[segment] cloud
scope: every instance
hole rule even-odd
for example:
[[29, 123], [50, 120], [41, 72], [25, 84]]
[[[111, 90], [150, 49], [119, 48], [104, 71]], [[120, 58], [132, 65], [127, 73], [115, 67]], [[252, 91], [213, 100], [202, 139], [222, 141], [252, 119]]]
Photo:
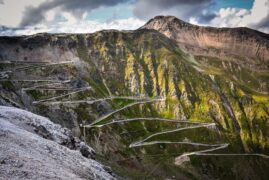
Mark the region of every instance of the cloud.
[[266, 27], [268, 28], [269, 26], [269, 0], [255, 0], [255, 1], [251, 10], [250, 9], [250, 13], [244, 17], [243, 18], [241, 24], [244, 25], [248, 25], [250, 26], [259, 28]]
[[222, 8], [218, 10], [214, 9], [217, 0], [166, 0], [168, 1], [160, 0], [137, 0], [134, 5], [134, 15], [141, 19], [147, 19], [157, 15], [173, 15], [188, 22], [200, 25], [208, 25], [218, 27], [248, 27], [262, 31], [269, 32], [269, 0], [255, 0], [251, 9], [235, 8], [234, 7]]
[[253, 6], [250, 10], [238, 8], [222, 8], [216, 13], [216, 17], [215, 17], [207, 23], [212, 26], [223, 27], [249, 27], [251, 28], [261, 30], [259, 31], [269, 32], [269, 0], [255, 0], [253, 4]]
[[[115, 17], [108, 17], [107, 21], [103, 22], [94, 21], [87, 18], [91, 15], [91, 10], [116, 5], [120, 3], [128, 2], [129, 0], [78, 0], [74, 1], [70, 0], [35, 0], [35, 4], [31, 5], [30, 0], [22, 0], [23, 3], [16, 5], [16, 0], [8, 0], [2, 10], [6, 9], [5, 12], [1, 11], [1, 4], [0, 7], [0, 36], [28, 35], [45, 32], [52, 33], [88, 33], [98, 31], [104, 29], [108, 29], [131, 30], [136, 29], [143, 25], [145, 21], [135, 18], [124, 18], [118, 19]], [[11, 11], [12, 7], [17, 8], [16, 11]], [[5, 17], [2, 22], [1, 17]], [[7, 18], [12, 14], [11, 18]], [[11, 20], [13, 16], [15, 20]]]
[[129, 30], [133, 30], [138, 28], [145, 24], [145, 21], [143, 21], [137, 18], [130, 18], [126, 19], [122, 19], [112, 20], [108, 22], [101, 23], [101, 22], [87, 20], [77, 21], [63, 21], [55, 22], [51, 24], [43, 23], [45, 24], [38, 24], [34, 26], [29, 26], [21, 28], [16, 28], [0, 27], [0, 36], [8, 36], [29, 35], [45, 32], [50, 33], [89, 33], [94, 32], [105, 29]]
[[2, 1], [0, 0], [3, 3], [1, 4], [0, 5], [0, 25], [2, 25], [12, 27], [18, 27], [22, 19], [22, 17], [24, 13], [25, 7], [29, 6], [34, 7], [36, 7], [42, 3], [46, 1], [47, 0], [18, 0], [6, 0]]
[[[62, 32], [67, 33], [76, 33], [91, 32], [98, 30], [111, 28], [116, 29], [136, 29], [149, 19], [157, 15], [173, 15], [179, 18], [192, 23], [202, 25], [208, 25], [218, 27], [235, 27], [244, 26], [260, 30], [260, 31], [269, 32], [269, 0], [255, 0], [252, 9], [246, 9], [230, 7], [216, 10], [216, 4], [217, 0], [18, 0], [0, 0], [0, 34], [5, 35], [13, 35], [32, 34], [41, 32], [58, 33]], [[120, 20], [115, 13], [108, 16], [105, 11], [111, 7], [118, 7], [123, 8], [130, 8], [133, 13], [133, 18], [127, 19], [127, 16], [121, 16]], [[90, 21], [89, 18], [96, 11], [103, 14], [102, 18], [108, 17], [101, 22]], [[98, 10], [105, 9], [99, 12]]]
[[21, 27], [32, 25], [42, 22], [47, 20], [47, 14], [50, 10], [51, 13], [54, 9], [55, 11], [54, 13], [55, 17], [63, 12], [67, 12], [71, 15], [78, 19], [82, 18], [85, 12], [89, 12], [94, 9], [105, 6], [113, 6], [124, 2], [128, 0], [74, 0], [49, 0], [42, 3], [37, 7], [34, 7], [30, 6], [26, 8], [24, 15], [20, 24]]
[[134, 15], [141, 19], [148, 19], [154, 17], [152, 16], [161, 15], [173, 15], [179, 17], [180, 19], [187, 20], [192, 16], [196, 16], [200, 15], [205, 7], [210, 8], [210, 6], [215, 2], [212, 0], [137, 0], [135, 4], [134, 5]]
[[222, 8], [216, 13], [216, 17], [214, 17], [211, 21], [207, 22], [212, 25], [214, 25], [220, 27], [238, 27], [242, 21], [242, 20], [246, 15], [250, 14], [250, 11], [245, 9], [233, 8]]

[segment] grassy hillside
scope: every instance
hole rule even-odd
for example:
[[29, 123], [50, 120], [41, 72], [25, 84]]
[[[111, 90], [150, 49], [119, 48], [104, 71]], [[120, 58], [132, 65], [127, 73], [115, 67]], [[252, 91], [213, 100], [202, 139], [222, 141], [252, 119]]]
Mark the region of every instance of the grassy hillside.
[[[254, 179], [265, 179], [269, 175], [263, 170], [269, 167], [268, 159], [257, 156], [188, 156], [180, 163], [175, 163], [178, 156], [184, 153], [210, 149], [206, 146], [187, 144], [191, 142], [214, 145], [228, 143], [229, 147], [213, 152], [223, 154], [251, 154], [256, 153], [269, 154], [269, 142], [268, 138], [269, 118], [268, 71], [259, 71], [251, 69], [244, 61], [242, 57], [238, 61], [202, 56], [195, 56], [186, 53], [179, 49], [176, 43], [158, 32], [151, 30], [138, 30], [129, 32], [109, 31], [103, 31], [91, 34], [67, 35], [52, 35], [42, 34], [30, 37], [6, 37], [0, 38], [0, 54], [2, 77], [0, 83], [0, 104], [16, 106], [29, 109], [40, 114], [44, 115], [69, 128], [86, 140], [98, 153], [99, 159], [112, 166], [115, 171], [121, 175], [133, 178], [140, 178], [213, 179], [217, 177], [224, 179], [247, 177]], [[183, 120], [198, 123], [215, 123], [217, 126], [207, 126], [199, 128], [188, 129], [190, 123], [179, 123]], [[162, 141], [158, 143], [134, 147], [128, 145], [151, 136], [145, 143]], [[115, 123], [113, 121], [147, 117], [148, 120], [138, 120]], [[78, 124], [88, 124], [96, 122], [94, 127], [81, 128]], [[162, 134], [159, 132], [172, 131], [179, 128], [187, 128], [185, 130]], [[7, 60], [13, 61], [13, 63], [3, 63]], [[30, 82], [25, 80], [40, 80]], [[155, 118], [167, 119], [161, 121]], [[186, 142], [180, 144], [175, 142]]]

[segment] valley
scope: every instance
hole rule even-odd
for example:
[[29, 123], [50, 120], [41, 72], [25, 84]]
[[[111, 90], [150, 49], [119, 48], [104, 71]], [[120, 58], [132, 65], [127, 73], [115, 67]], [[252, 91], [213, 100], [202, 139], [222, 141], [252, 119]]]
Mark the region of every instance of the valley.
[[[230, 179], [236, 177], [255, 179], [266, 179], [269, 174], [263, 170], [269, 168], [269, 120], [269, 78], [268, 60], [269, 38], [267, 34], [261, 34], [246, 42], [247, 47], [243, 47], [239, 44], [228, 44], [240, 38], [236, 29], [216, 30], [226, 33], [232, 31], [235, 39], [225, 41], [219, 37], [220, 45], [204, 37], [192, 40], [193, 35], [185, 34], [191, 32], [211, 32], [202, 36], [220, 37], [225, 35], [214, 34], [214, 30], [182, 23], [181, 21], [170, 17], [157, 17], [136, 31], [105, 30], [90, 34], [39, 34], [31, 36], [0, 37], [0, 104], [25, 109], [49, 118], [54, 122], [72, 130], [73, 134], [81, 138], [96, 151], [98, 160], [111, 167], [113, 171], [120, 176], [132, 179], [144, 178], [153, 179], [217, 179]], [[257, 50], [245, 50], [253, 46], [252, 42], [259, 44]], [[248, 29], [249, 34], [260, 33]], [[229, 46], [239, 49], [238, 51], [230, 50]], [[180, 38], [183, 33], [185, 38]]]

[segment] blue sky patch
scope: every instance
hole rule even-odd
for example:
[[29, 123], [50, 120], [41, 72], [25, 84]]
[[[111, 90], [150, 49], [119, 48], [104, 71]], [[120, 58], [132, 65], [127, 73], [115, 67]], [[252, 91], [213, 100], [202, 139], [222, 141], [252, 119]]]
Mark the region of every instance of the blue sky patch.
[[254, 0], [217, 0], [216, 3], [216, 7], [217, 9], [224, 8], [232, 7], [237, 8], [251, 9], [253, 4]]

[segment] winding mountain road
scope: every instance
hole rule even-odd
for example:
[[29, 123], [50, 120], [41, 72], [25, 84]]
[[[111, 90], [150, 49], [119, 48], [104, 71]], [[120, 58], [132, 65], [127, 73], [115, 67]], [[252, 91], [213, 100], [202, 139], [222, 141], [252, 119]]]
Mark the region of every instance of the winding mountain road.
[[50, 98], [44, 99], [37, 101], [33, 101], [33, 104], [39, 104], [43, 102], [54, 100], [60, 98], [61, 98], [74, 94], [88, 90], [92, 89], [90, 88], [92, 87], [82, 87], [84, 88], [79, 88], [78, 90], [68, 93], [57, 96], [52, 97]]
[[61, 104], [78, 104], [83, 103], [92, 104], [98, 102], [109, 100], [116, 99], [135, 100], [150, 100], [150, 98], [143, 97], [131, 96], [109, 96], [109, 97], [97, 99], [89, 100], [79, 100], [57, 101], [44, 102], [44, 104], [54, 104], [52, 105]]
[[[226, 154], [208, 153], [226, 148], [230, 145], [228, 143], [220, 144], [209, 144], [196, 142], [174, 141], [148, 141], [151, 139], [160, 135], [173, 133], [192, 129], [203, 128], [208, 128], [217, 126], [215, 123], [209, 123], [195, 122], [188, 120], [183, 120], [169, 119], [153, 117], [146, 117], [125, 119], [111, 120], [108, 122], [102, 124], [98, 124], [109, 117], [123, 110], [139, 104], [152, 103], [165, 100], [165, 98], [157, 98], [153, 99], [148, 97], [126, 96], [113, 96], [106, 84], [103, 78], [103, 81], [110, 95], [109, 97], [102, 98], [90, 100], [59, 101], [53, 101], [70, 95], [89, 90], [91, 89], [91, 87], [75, 88], [77, 89], [59, 87], [61, 88], [54, 87], [50, 88], [49, 86], [54, 85], [58, 85], [65, 84], [70, 82], [70, 80], [66, 80], [60, 81], [61, 80], [39, 79], [34, 80], [32, 79], [18, 80], [6, 79], [0, 79], [0, 81], [25, 82], [46, 82], [48, 83], [30, 87], [22, 88], [21, 91], [38, 90], [67, 90], [72, 92], [67, 93], [33, 102], [33, 104], [45, 104], [49, 105], [64, 104], [76, 104], [83, 103], [92, 104], [98, 102], [115, 99], [135, 100], [137, 101], [124, 106], [109, 113], [97, 119], [91, 123], [87, 125], [80, 125], [84, 128], [101, 128], [108, 125], [117, 124], [135, 121], [162, 121], [172, 123], [182, 123], [193, 124], [190, 126], [184, 127], [180, 127], [172, 130], [168, 130], [152, 134], [141, 140], [131, 143], [128, 147], [132, 148], [157, 144], [179, 144], [197, 146], [208, 147], [208, 149], [203, 150], [184, 153], [175, 159], [180, 159], [185, 157], [194, 155], [205, 156], [258, 156], [264, 158], [269, 159], [268, 155], [256, 153], [237, 153]], [[65, 61], [57, 63], [45, 62], [40, 63], [36, 62], [2, 61], [0, 63], [11, 64], [13, 63], [16, 64], [32, 63], [33, 65], [23, 67], [19, 67], [14, 70], [24, 70], [35, 67], [44, 67], [53, 65], [57, 65], [74, 63], [74, 61]], [[13, 73], [8, 71], [7, 73]]]
[[164, 101], [166, 99], [164, 98], [156, 98], [156, 99], [141, 101], [136, 102], [128, 104], [129, 105], [124, 106], [121, 108], [115, 110], [99, 118], [90, 124], [88, 125], [83, 125], [83, 127], [87, 127], [89, 128], [98, 123], [99, 123], [105, 119], [116, 113], [128, 108], [139, 104], [151, 103], [160, 101]]
[[146, 142], [149, 140], [154, 137], [159, 136], [165, 134], [173, 133], [177, 132], [191, 129], [204, 128], [208, 128], [217, 125], [214, 123], [208, 123], [194, 122], [186, 120], [180, 120], [160, 118], [131, 118], [133, 119], [114, 120], [110, 120], [112, 121], [102, 124], [96, 125], [97, 122], [93, 123], [89, 125], [85, 125], [82, 127], [94, 128], [92, 127], [100, 128], [108, 125], [126, 122], [139, 121], [151, 121], [155, 120], [160, 121], [164, 121], [172, 123], [180, 123], [199, 124], [194, 126], [181, 127], [176, 129], [159, 132], [153, 134], [139, 141], [134, 142], [129, 145], [130, 148], [153, 145], [158, 144], [179, 144], [197, 146], [209, 147], [209, 149], [202, 150], [198, 151], [194, 151], [186, 153], [184, 153], [176, 158], [177, 159], [183, 158], [186, 156], [198, 155], [199, 156], [258, 156], [264, 158], [269, 159], [269, 156], [264, 154], [254, 153], [235, 153], [227, 154], [229, 153], [224, 154], [218, 153], [207, 153], [215, 151], [226, 148], [230, 145], [228, 143], [220, 144], [209, 144], [196, 142], [174, 141], [152, 141]]

